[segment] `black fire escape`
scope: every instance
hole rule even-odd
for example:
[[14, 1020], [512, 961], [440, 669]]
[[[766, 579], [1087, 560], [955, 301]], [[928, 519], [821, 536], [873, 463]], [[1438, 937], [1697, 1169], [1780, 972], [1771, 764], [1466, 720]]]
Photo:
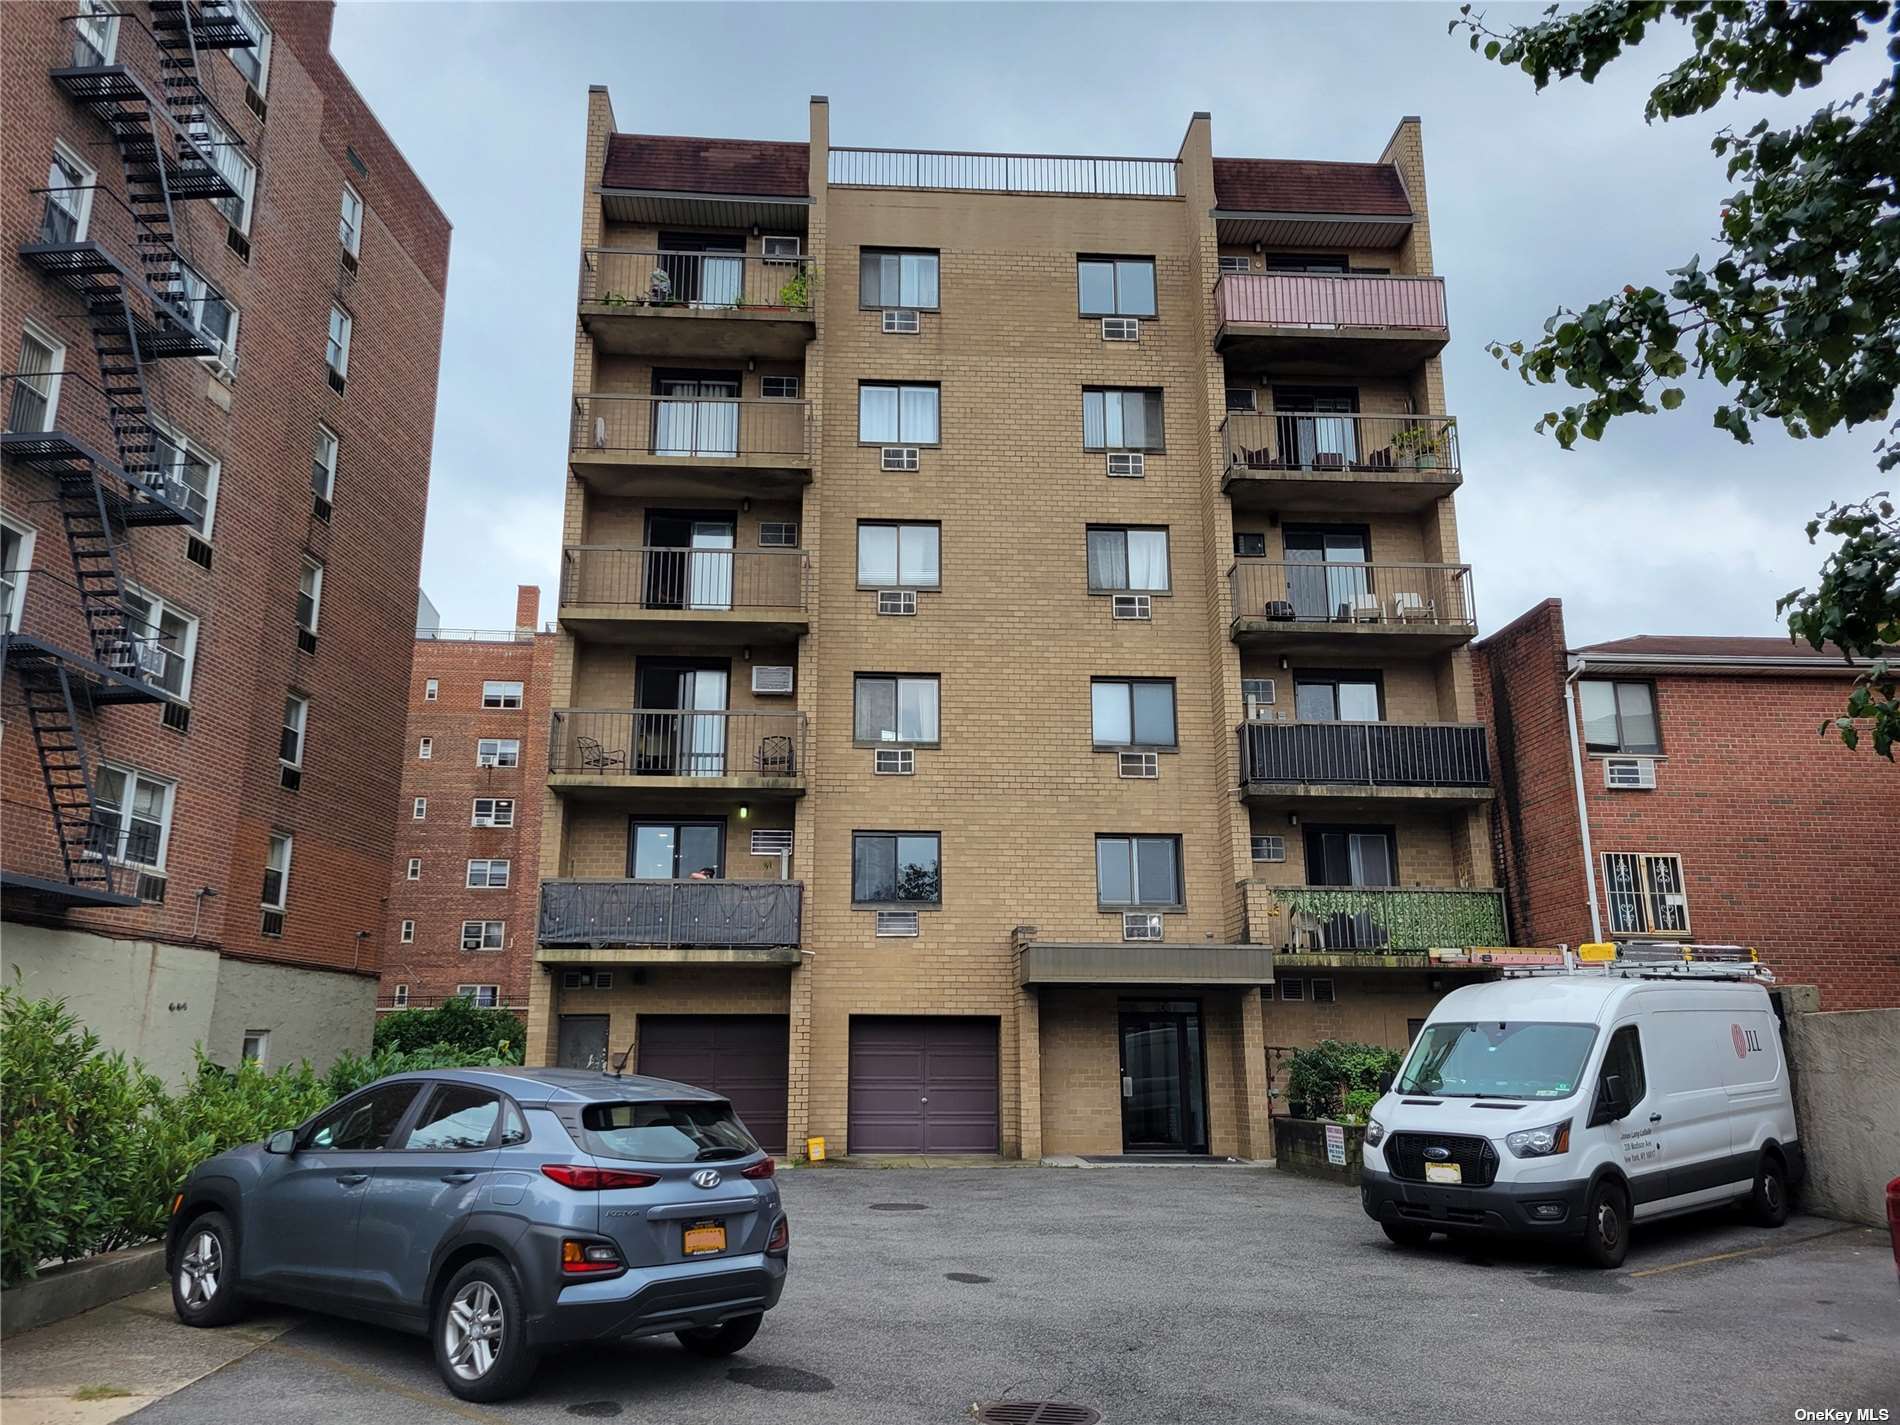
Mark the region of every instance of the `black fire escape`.
[[[0, 434], [0, 457], [50, 478], [74, 576], [64, 590], [80, 614], [85, 646], [74, 650], [31, 631], [0, 632], [0, 668], [15, 674], [50, 807], [55, 856], [42, 864], [8, 864], [4, 884], [53, 905], [135, 905], [139, 899], [136, 873], [117, 864], [121, 838], [129, 833], [131, 807], [102, 817], [93, 784], [100, 757], [95, 710], [124, 703], [181, 703], [167, 676], [175, 652], [127, 608], [128, 531], [138, 527], [196, 524], [188, 490], [162, 452], [147, 368], [154, 361], [216, 355], [220, 346], [194, 321], [193, 304], [220, 299], [199, 279], [196, 293], [186, 279], [174, 203], [237, 197], [213, 156], [216, 146], [236, 142], [228, 126], [216, 123], [198, 72], [199, 53], [254, 43], [224, 0], [153, 0], [149, 28], [127, 14], [71, 16], [72, 63], [52, 69], [50, 81], [104, 125], [122, 162], [126, 192], [116, 215], [98, 210], [107, 189], [48, 189], [40, 232], [17, 250], [23, 263], [78, 298], [97, 360], [98, 384], [68, 369], [2, 377], [6, 431]], [[78, 213], [123, 219], [135, 251], [130, 261], [78, 229]], [[158, 95], [125, 63], [107, 63], [106, 36], [119, 43], [142, 38], [161, 81]], [[81, 407], [107, 430], [112, 449], [101, 451], [75, 433], [71, 415]], [[55, 390], [62, 396], [53, 419], [45, 419]]]

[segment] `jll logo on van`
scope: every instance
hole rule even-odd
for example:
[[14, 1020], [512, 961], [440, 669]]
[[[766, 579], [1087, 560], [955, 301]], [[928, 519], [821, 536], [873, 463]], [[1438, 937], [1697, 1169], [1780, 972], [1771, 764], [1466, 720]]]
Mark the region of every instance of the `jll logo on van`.
[[1752, 1052], [1762, 1052], [1758, 1031], [1754, 1029], [1746, 1029], [1738, 1024], [1731, 1024], [1732, 1041], [1739, 1059]]

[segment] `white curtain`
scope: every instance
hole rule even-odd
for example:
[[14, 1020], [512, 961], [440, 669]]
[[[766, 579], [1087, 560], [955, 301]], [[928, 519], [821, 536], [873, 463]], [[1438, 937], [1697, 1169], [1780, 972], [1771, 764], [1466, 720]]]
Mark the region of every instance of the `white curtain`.
[[860, 388], [859, 440], [866, 443], [896, 444], [898, 436], [898, 390], [892, 387], [865, 386]]
[[1127, 536], [1128, 588], [1139, 590], [1164, 590], [1168, 588], [1168, 566], [1166, 533], [1159, 530], [1129, 530]]
[[934, 387], [903, 387], [901, 391], [902, 406], [900, 424], [900, 437], [904, 444], [935, 444], [938, 440], [938, 390]]
[[734, 534], [731, 526], [708, 522], [694, 524], [692, 531], [692, 551], [689, 556], [690, 564], [688, 606], [693, 609], [726, 610], [732, 607], [733, 559]]
[[899, 531], [899, 572], [905, 585], [913, 587], [936, 587], [939, 582], [939, 530], [933, 526], [907, 526]]
[[700, 293], [698, 303], [702, 307], [732, 307], [738, 305], [742, 290], [744, 259], [738, 256], [724, 256], [708, 254], [701, 259]]

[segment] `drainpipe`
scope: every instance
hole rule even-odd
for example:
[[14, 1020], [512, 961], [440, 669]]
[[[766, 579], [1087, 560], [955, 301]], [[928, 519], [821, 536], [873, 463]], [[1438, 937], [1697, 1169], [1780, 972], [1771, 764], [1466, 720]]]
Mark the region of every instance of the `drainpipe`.
[[1590, 835], [1582, 760], [1577, 729], [1577, 718], [1573, 686], [1585, 666], [1585, 660], [1576, 657], [1565, 680], [1563, 695], [1570, 754], [1593, 942], [1601, 942], [1602, 935]]

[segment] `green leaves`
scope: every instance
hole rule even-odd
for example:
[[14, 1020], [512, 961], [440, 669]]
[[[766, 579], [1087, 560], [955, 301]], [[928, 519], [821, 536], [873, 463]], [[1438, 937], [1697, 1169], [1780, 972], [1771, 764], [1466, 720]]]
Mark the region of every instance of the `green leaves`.
[[1777, 614], [1786, 614], [1792, 636], [1818, 649], [1830, 644], [1869, 661], [1851, 688], [1844, 716], [1821, 724], [1822, 736], [1834, 731], [1849, 749], [1859, 747], [1862, 721], [1867, 724], [1874, 753], [1894, 761], [1893, 743], [1900, 738], [1900, 682], [1886, 652], [1900, 643], [1900, 520], [1886, 491], [1853, 505], [1832, 504], [1806, 526], [1810, 543], [1817, 543], [1823, 533], [1840, 542], [1822, 563], [1820, 580], [1815, 590], [1797, 589], [1777, 601]]

